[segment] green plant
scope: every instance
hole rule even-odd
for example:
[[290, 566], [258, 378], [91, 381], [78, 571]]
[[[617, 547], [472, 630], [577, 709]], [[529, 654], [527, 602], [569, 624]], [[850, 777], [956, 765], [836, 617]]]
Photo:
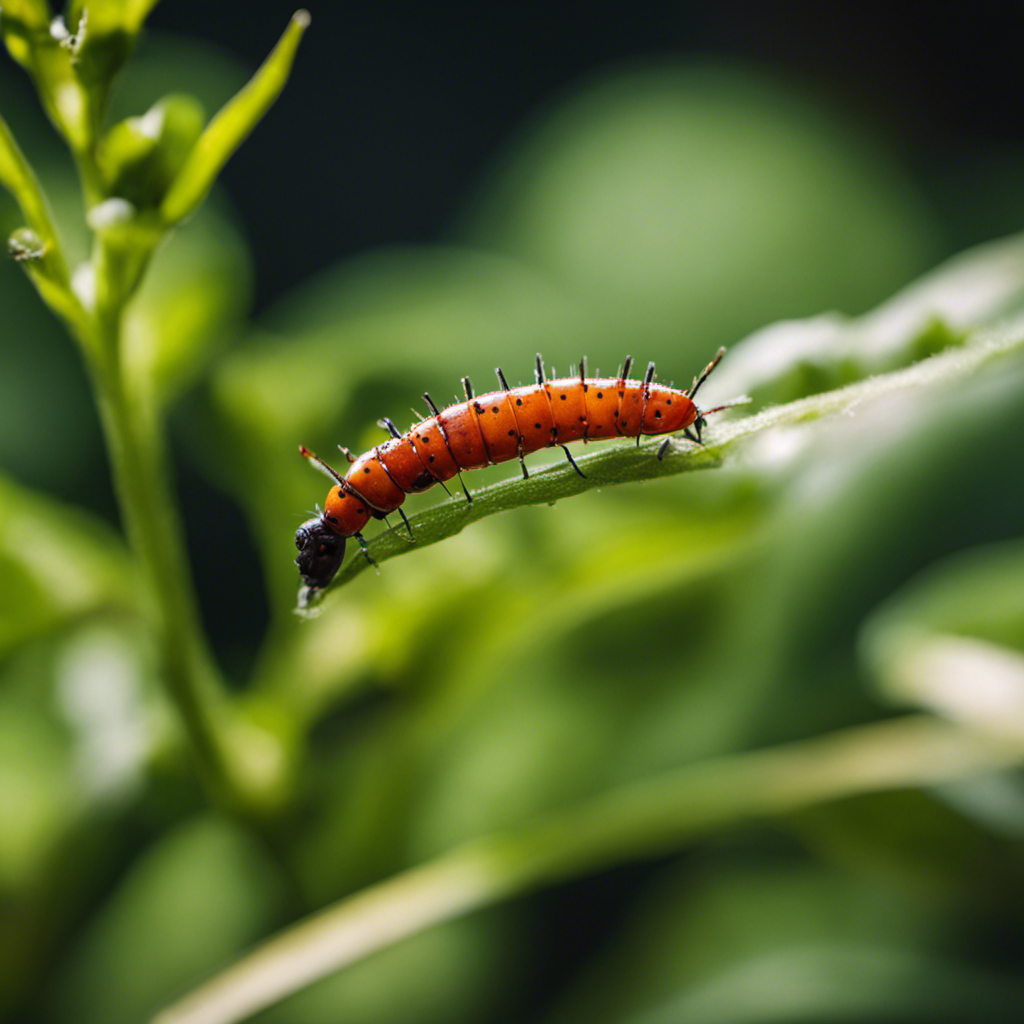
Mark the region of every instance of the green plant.
[[[145, 281], [160, 280], [157, 251], [201, 203], [218, 171], [282, 88], [307, 18], [298, 14], [255, 79], [205, 127], [194, 100], [172, 93], [141, 116], [103, 125], [111, 86], [151, 3], [72, 4], [66, 29], [51, 27], [45, 3], [3, 3], [3, 35], [75, 158], [91, 232], [91, 256], [73, 272], [42, 186], [1, 122], [0, 179], [21, 213], [9, 250], [80, 347], [102, 419], [128, 544], [69, 507], [0, 478], [0, 784], [0, 884], [15, 897], [1, 924], [17, 940], [6, 978], [60, 993], [32, 1007], [56, 1022], [154, 1018], [164, 1024], [243, 1020], [477, 1021], [495, 1016], [536, 964], [519, 916], [526, 899], [563, 882], [686, 849], [705, 862], [656, 877], [651, 900], [592, 957], [581, 981], [574, 963], [545, 1005], [545, 1020], [627, 1021], [893, 1017], [1016, 1018], [1020, 981], [972, 942], [981, 921], [996, 933], [1023, 912], [1013, 767], [1024, 759], [1021, 690], [1020, 497], [1014, 462], [1024, 418], [1024, 241], [1019, 236], [964, 254], [865, 315], [780, 322], [733, 346], [715, 379], [723, 397], [749, 390], [763, 411], [711, 424], [704, 447], [606, 446], [579, 459], [587, 478], [556, 465], [497, 482], [481, 472], [471, 507], [458, 498], [412, 513], [417, 543], [384, 529], [369, 541], [386, 579], [365, 578], [365, 560], [351, 557], [313, 618], [295, 617], [291, 539], [300, 509], [319, 491], [294, 446], [353, 436], [413, 389], [544, 343], [616, 352], [625, 336], [684, 374], [737, 332], [741, 293], [754, 324], [777, 314], [768, 258], [797, 268], [780, 279], [798, 306], [820, 304], [807, 272], [834, 235], [853, 304], [908, 277], [926, 249], [913, 206], [849, 140], [780, 91], [722, 70], [603, 83], [522, 146], [458, 245], [378, 254], [344, 266], [211, 365], [160, 295], [159, 329], [135, 330]], [[212, 456], [262, 555], [273, 615], [256, 665], [240, 692], [228, 694], [199, 625], [168, 463], [165, 415], [189, 383], [204, 378], [198, 463]], [[124, 810], [81, 798], [72, 743], [109, 739], [67, 679], [102, 689], [132, 660], [135, 633], [157, 653], [153, 675], [178, 722], [140, 752], [142, 778]], [[762, 179], [744, 191], [747, 147], [800, 182], [778, 224]], [[680, 206], [678, 168], [698, 168], [684, 234], [640, 214]], [[187, 750], [208, 788], [200, 803], [176, 761]], [[125, 697], [114, 735], [130, 734], [139, 707]]]
[[26, 223], [9, 240], [9, 251], [24, 266], [44, 303], [63, 321], [86, 362], [100, 413], [126, 532], [149, 593], [148, 607], [163, 666], [162, 678], [184, 724], [201, 772], [220, 798], [256, 811], [278, 780], [254, 777], [248, 767], [245, 746], [199, 628], [175, 498], [171, 494], [163, 420], [169, 394], [158, 339], [140, 360], [125, 348], [123, 327], [127, 307], [138, 292], [157, 247], [201, 204], [221, 169], [282, 90], [309, 15], [296, 13], [277, 47], [249, 84], [205, 126], [195, 100], [183, 95], [168, 96], [143, 115], [103, 128], [112, 81], [129, 55], [152, 3], [73, 4], [67, 13], [73, 29], [51, 18], [45, 1], [5, 3], [0, 24], [9, 53], [32, 76], [48, 118], [68, 146], [78, 170], [87, 222], [92, 231], [91, 258], [71, 275], [47, 197], [4, 122], [0, 120], [0, 181], [16, 200]]

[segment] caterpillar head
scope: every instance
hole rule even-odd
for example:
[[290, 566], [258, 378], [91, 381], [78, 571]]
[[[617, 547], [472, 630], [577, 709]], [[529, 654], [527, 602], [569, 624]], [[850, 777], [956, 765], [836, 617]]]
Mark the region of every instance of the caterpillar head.
[[341, 565], [345, 550], [345, 538], [336, 534], [321, 516], [307, 521], [298, 528], [295, 537], [295, 543], [299, 553], [295, 563], [299, 569], [303, 582], [307, 587], [317, 589], [326, 587], [331, 581]]

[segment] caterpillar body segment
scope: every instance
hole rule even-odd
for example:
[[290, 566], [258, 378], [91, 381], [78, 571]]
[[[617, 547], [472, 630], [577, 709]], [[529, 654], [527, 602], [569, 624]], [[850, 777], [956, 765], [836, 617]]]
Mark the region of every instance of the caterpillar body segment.
[[676, 433], [680, 431], [699, 443], [705, 415], [746, 399], [702, 411], [692, 399], [725, 352], [723, 347], [686, 392], [653, 382], [655, 364], [651, 363], [643, 381], [628, 379], [629, 357], [618, 378], [587, 378], [582, 360], [578, 377], [545, 380], [542, 361], [537, 357], [534, 384], [509, 389], [500, 367], [496, 371], [502, 390], [476, 396], [467, 377], [463, 379], [467, 400], [440, 411], [427, 394], [423, 396], [432, 414], [402, 434], [386, 419], [380, 421], [392, 435], [387, 441], [353, 460], [343, 476], [303, 446], [299, 451], [334, 481], [322, 513], [299, 526], [295, 540], [299, 553], [296, 560], [304, 585], [312, 591], [328, 586], [343, 561], [346, 537], [355, 536], [369, 559], [361, 533], [371, 518], [380, 518], [400, 508], [407, 494], [419, 492], [469, 470], [518, 458], [527, 477], [524, 456], [543, 448], [561, 446], [575, 470], [583, 476], [565, 445], [573, 442]]

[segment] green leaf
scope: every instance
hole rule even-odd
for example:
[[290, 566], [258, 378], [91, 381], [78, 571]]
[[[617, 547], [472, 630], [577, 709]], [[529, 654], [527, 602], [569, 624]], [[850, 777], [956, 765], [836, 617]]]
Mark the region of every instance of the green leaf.
[[197, 141], [161, 206], [161, 215], [166, 224], [176, 224], [195, 210], [205, 197], [220, 171], [277, 98], [286, 82], [301, 38], [310, 21], [308, 11], [299, 11], [294, 15], [277, 45], [247, 85], [223, 108], [217, 113]]
[[55, 724], [39, 709], [13, 699], [0, 688], [0, 814], [5, 825], [0, 831], [0, 891], [9, 893], [29, 883], [44, 871], [47, 859], [77, 808], [68, 744]]
[[74, 619], [105, 607], [134, 608], [133, 567], [114, 533], [80, 511], [49, 501], [0, 477], [0, 654], [27, 639]]
[[48, 5], [30, 0], [16, 0], [16, 3], [4, 3], [0, 13], [0, 28], [11, 56], [32, 75], [48, 117], [73, 150], [80, 153], [85, 151], [91, 142], [97, 115], [89, 91], [83, 88], [73, 68], [73, 46], [64, 44], [52, 30]]
[[8, 50], [14, 60], [27, 70], [31, 70], [33, 50], [41, 40], [48, 39], [51, 14], [46, 0], [5, 0], [0, 13], [0, 27]]
[[[548, 503], [598, 487], [661, 477], [716, 466], [764, 430], [844, 413], [869, 400], [902, 391], [908, 391], [961, 379], [1000, 357], [1024, 348], [1024, 330], [1019, 326], [964, 350], [953, 350], [903, 370], [775, 408], [738, 421], [711, 424], [702, 447], [678, 438], [671, 438], [664, 459], [654, 457], [662, 442], [660, 438], [642, 445], [638, 453], [631, 444], [608, 449], [577, 459], [583, 478], [567, 465], [551, 467], [533, 474], [528, 480], [511, 479], [476, 492], [470, 505], [460, 496], [412, 517], [416, 548], [430, 545], [457, 534], [468, 525], [490, 515], [528, 505]], [[411, 550], [413, 546], [401, 530], [392, 529], [375, 537], [369, 544], [369, 555], [379, 563]], [[335, 586], [348, 582], [367, 568], [367, 560], [358, 555], [349, 560], [336, 577]]]
[[129, 118], [114, 125], [99, 143], [97, 159], [109, 195], [122, 197], [142, 209], [158, 207], [202, 131], [204, 117], [201, 104], [193, 97], [182, 93], [164, 97], [152, 106], [145, 115]]
[[211, 817], [194, 820], [166, 835], [138, 858], [107, 902], [89, 924], [53, 985], [65, 1019], [85, 1023], [144, 1020], [162, 1002], [253, 942], [271, 922], [280, 893], [278, 873], [251, 838], [229, 822]]
[[75, 48], [74, 70], [82, 84], [96, 95], [92, 98], [97, 113], [104, 109], [107, 92], [114, 78], [131, 53], [143, 21], [158, 0], [73, 0], [68, 9], [67, 20], [81, 36]]
[[1012, 316], [1024, 306], [1024, 235], [1015, 235], [974, 247], [946, 261], [867, 313], [855, 319], [832, 314], [768, 325], [730, 348], [730, 357], [716, 372], [715, 382], [726, 393], [749, 393], [760, 403], [783, 402], [844, 385], [868, 376], [905, 366], [950, 347], [961, 345], [973, 331]]
[[970, 551], [938, 564], [886, 603], [864, 627], [861, 650], [886, 695], [897, 700], [922, 705], [953, 720], [990, 734], [995, 741], [1015, 742], [1024, 737], [1024, 547], [1015, 541], [988, 548]]
[[[246, 488], [271, 572], [279, 574], [269, 590], [278, 595], [292, 566], [282, 539], [295, 531], [287, 510], [308, 507], [323, 494], [299, 458], [287, 456], [293, 445], [321, 446], [329, 462], [336, 441], [358, 450], [379, 442], [383, 433], [370, 425], [385, 412], [398, 422], [410, 400], [426, 388], [441, 396], [461, 374], [501, 364], [514, 384], [541, 337], [547, 354], [580, 356], [580, 338], [601, 333], [593, 310], [582, 307], [571, 295], [516, 261], [480, 251], [438, 247], [377, 252], [349, 262], [284, 302], [266, 318], [262, 333], [219, 366], [213, 387], [219, 412], [231, 438], [233, 486]], [[950, 315], [953, 333], [948, 339], [962, 345], [963, 331], [1010, 309], [1021, 290], [1017, 270], [1024, 262], [1024, 240], [1018, 236], [977, 250], [949, 263], [874, 312], [829, 328], [820, 318], [779, 323], [732, 347], [707, 388], [723, 400], [754, 386], [770, 400], [788, 399], [906, 364], [923, 332], [935, 333], [936, 317]], [[474, 510], [463, 515], [458, 502], [429, 514], [452, 521], [416, 519], [429, 535], [447, 535], [480, 514]], [[417, 550], [393, 533], [375, 551]], [[810, 361], [823, 368], [797, 388], [790, 385]], [[656, 474], [663, 471], [647, 453], [634, 455]], [[667, 373], [693, 373], [675, 357]], [[560, 474], [569, 495], [575, 485], [572, 471]], [[474, 491], [487, 476], [473, 473], [466, 481]], [[282, 455], [268, 463], [264, 454], [271, 445]], [[506, 499], [488, 491], [488, 501], [506, 507]], [[536, 500], [551, 500], [560, 492], [544, 489]], [[509, 481], [508, 501], [514, 501], [515, 481]], [[217, 477], [223, 481], [223, 460], [218, 460]], [[350, 572], [361, 572], [357, 559]]]
[[18, 204], [27, 225], [38, 237], [42, 252], [42, 270], [58, 286], [69, 290], [69, 278], [47, 198], [35, 174], [23, 155], [5, 121], [0, 116], [0, 183], [12, 196]]
[[[597, 1020], [650, 1024], [683, 1021], [694, 1024], [761, 1022], [975, 1019], [970, 1007], [984, 1004], [996, 1013], [989, 1019], [1009, 1021], [1023, 990], [1010, 978], [973, 969], [949, 956], [944, 941], [957, 924], [916, 891], [892, 887], [862, 874], [836, 871], [808, 860], [760, 855], [757, 862], [746, 862], [726, 847], [697, 857], [685, 870], [662, 871], [624, 931], [592, 967], [576, 977], [549, 1024], [569, 1024]], [[957, 1013], [948, 1019], [941, 1010], [953, 1000]]]
[[236, 337], [250, 304], [253, 272], [250, 255], [236, 225], [212, 204], [193, 221], [172, 235], [157, 251], [143, 285], [128, 308], [124, 321], [122, 350], [125, 372], [146, 393], [153, 395], [164, 406], [195, 380], [203, 368]]

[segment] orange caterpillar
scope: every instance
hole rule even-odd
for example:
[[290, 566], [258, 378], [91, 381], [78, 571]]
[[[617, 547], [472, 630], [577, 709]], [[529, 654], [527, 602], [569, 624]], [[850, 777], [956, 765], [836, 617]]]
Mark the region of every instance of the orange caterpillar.
[[[699, 444], [705, 416], [745, 399], [701, 411], [692, 399], [725, 353], [722, 347], [686, 392], [654, 383], [654, 362], [649, 365], [644, 381], [627, 380], [632, 358], [627, 358], [618, 378], [586, 378], [584, 361], [580, 361], [580, 377], [545, 380], [541, 356], [536, 357], [536, 384], [510, 389], [500, 368], [495, 369], [503, 390], [475, 397], [468, 378], [462, 378], [467, 399], [440, 412], [427, 393], [422, 396], [433, 414], [402, 435], [388, 418], [379, 422], [389, 430], [392, 439], [357, 458], [344, 450], [351, 464], [344, 477], [303, 446], [299, 451], [335, 481], [321, 514], [299, 526], [295, 539], [299, 554], [295, 562], [310, 593], [328, 585], [342, 563], [346, 537], [355, 536], [370, 562], [361, 531], [368, 521], [398, 509], [411, 533], [411, 527], [400, 507], [409, 493], [423, 491], [464, 471], [519, 458], [524, 478], [528, 475], [523, 457], [544, 447], [561, 446], [575, 471], [583, 475], [564, 444], [623, 436], [637, 438], [680, 431]], [[660, 460], [669, 444], [667, 440], [657, 452]], [[468, 502], [473, 500], [463, 484]]]

